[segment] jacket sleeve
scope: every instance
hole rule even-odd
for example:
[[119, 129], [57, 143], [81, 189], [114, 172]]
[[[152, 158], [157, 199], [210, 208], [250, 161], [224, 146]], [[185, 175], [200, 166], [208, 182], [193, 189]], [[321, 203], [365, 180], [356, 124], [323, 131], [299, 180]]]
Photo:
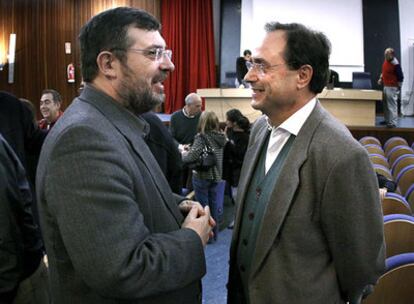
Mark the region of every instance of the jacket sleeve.
[[4, 301], [8, 302], [10, 299], [10, 303], [18, 285], [20, 277], [23, 271], [21, 261], [21, 257], [18, 256], [18, 248], [22, 246], [17, 238], [18, 234], [18, 228], [12, 209], [13, 205], [19, 205], [19, 196], [18, 187], [16, 181], [16, 175], [12, 167], [11, 161], [8, 157], [0, 141], [0, 302]]
[[398, 64], [395, 67], [395, 68], [397, 79], [398, 82], [401, 83], [403, 82], [404, 78], [401, 66], [402, 65]]
[[[177, 225], [177, 230], [155, 233], [150, 231], [148, 224], [155, 219], [162, 220], [162, 214], [158, 210], [160, 202], [152, 201], [156, 199], [156, 194], [148, 193], [146, 186], [152, 181], [144, 181], [148, 174], [136, 171], [137, 167], [130, 157], [119, 157], [120, 153], [116, 144], [110, 141], [106, 134], [89, 127], [78, 126], [67, 131], [59, 138], [49, 159], [43, 187], [44, 193], [38, 192], [41, 200], [44, 194], [50, 212], [55, 217], [63, 244], [62, 251], [67, 253], [76, 271], [90, 288], [103, 296], [120, 299], [136, 299], [155, 295], [182, 288], [199, 280], [205, 274], [205, 263], [202, 243], [198, 235], [192, 229], [182, 229]], [[153, 210], [155, 218], [144, 218], [143, 207]]]
[[383, 273], [385, 266], [385, 247], [383, 229], [383, 221], [379, 193], [379, 189], [375, 174], [365, 151], [360, 147], [354, 147], [339, 157], [328, 175], [324, 190], [321, 208], [322, 225], [331, 252], [339, 283], [342, 293], [350, 303], [357, 303], [367, 285], [375, 285], [379, 277]]
[[183, 157], [183, 163], [191, 163], [196, 161], [200, 156], [202, 152], [204, 147], [204, 143], [203, 140], [199, 134], [195, 136], [193, 145], [190, 148], [189, 152], [184, 156]]

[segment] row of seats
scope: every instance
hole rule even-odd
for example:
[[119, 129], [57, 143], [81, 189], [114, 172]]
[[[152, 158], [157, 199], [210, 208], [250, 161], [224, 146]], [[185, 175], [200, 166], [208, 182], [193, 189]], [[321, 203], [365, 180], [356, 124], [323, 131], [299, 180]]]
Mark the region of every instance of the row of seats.
[[414, 302], [414, 290], [411, 286], [414, 278], [414, 219], [411, 215], [397, 214], [384, 215], [384, 234], [386, 245], [386, 271], [380, 278], [372, 294], [367, 297], [363, 302], [365, 304], [392, 304], [390, 303], [406, 304]]
[[393, 137], [387, 140], [383, 146], [377, 138], [371, 136], [367, 136], [360, 139], [359, 142], [365, 147], [368, 152], [375, 171], [396, 183], [398, 187], [397, 192], [404, 196], [410, 205], [411, 209], [414, 210], [414, 152], [413, 147], [410, 147], [405, 139], [401, 137]]
[[384, 234], [386, 246], [386, 271], [380, 278], [372, 294], [367, 297], [363, 302], [365, 304], [386, 304], [397, 303], [402, 304], [414, 303], [414, 290], [411, 285], [414, 279], [414, 217], [412, 216], [414, 208], [414, 154], [413, 147], [409, 146], [406, 140], [400, 137], [395, 137], [391, 138], [382, 146], [381, 142], [375, 137], [365, 137], [360, 139], [360, 143], [366, 148], [370, 156], [371, 161], [376, 172], [396, 182], [398, 186], [397, 193], [387, 193], [382, 201], [382, 206], [384, 217]]

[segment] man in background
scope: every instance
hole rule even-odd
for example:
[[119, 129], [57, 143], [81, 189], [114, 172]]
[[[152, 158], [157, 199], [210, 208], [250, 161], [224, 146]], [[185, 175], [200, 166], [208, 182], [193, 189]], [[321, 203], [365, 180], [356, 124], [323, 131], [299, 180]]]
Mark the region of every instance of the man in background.
[[181, 155], [173, 138], [168, 129], [157, 115], [152, 111], [142, 114], [141, 117], [148, 123], [150, 128], [149, 132], [145, 138], [147, 144], [165, 176], [171, 188], [174, 193], [181, 194], [182, 186], [182, 162]]
[[119, 6], [96, 15], [80, 30], [80, 40], [82, 75], [85, 85], [81, 95], [72, 102], [58, 123], [49, 133], [42, 149], [37, 177], [38, 199], [42, 229], [48, 255], [52, 300], [58, 304], [73, 303], [103, 304], [124, 303], [201, 303], [200, 280], [206, 271], [204, 248], [215, 224], [210, 215], [209, 209], [173, 194], [161, 170], [144, 140], [148, 132], [148, 124], [139, 116], [155, 107], [165, 99], [163, 82], [174, 69], [171, 50], [166, 49], [166, 44], [160, 33], [160, 24], [153, 16], [142, 10]]
[[245, 80], [251, 83], [253, 92], [251, 106], [265, 115], [257, 119], [252, 129], [248, 146], [240, 176], [236, 219], [231, 247], [228, 303], [278, 304], [360, 303], [361, 297], [368, 293], [384, 270], [385, 252], [382, 214], [377, 180], [366, 151], [352, 136], [347, 128], [326, 111], [315, 97], [326, 85], [329, 74], [330, 43], [324, 34], [313, 31], [299, 24], [268, 23], [266, 27], [266, 35], [253, 56], [253, 66], [245, 76]]
[[249, 83], [244, 81], [244, 78], [248, 71], [249, 67], [251, 64], [251, 56], [252, 54], [250, 50], [246, 49], [243, 53], [243, 57], [238, 57], [236, 61], [236, 75], [238, 83], [240, 88], [250, 87]]
[[202, 100], [198, 94], [194, 93], [191, 93], [186, 96], [185, 101], [185, 105], [182, 109], [175, 112], [171, 115], [170, 124], [170, 131], [173, 137], [177, 142], [179, 146], [179, 150], [182, 151], [185, 145], [189, 145], [193, 143], [195, 134], [197, 133], [197, 128], [199, 120], [201, 114]]
[[[46, 131], [40, 129], [34, 119], [34, 114], [31, 109], [31, 108], [14, 96], [5, 92], [0, 92], [0, 132], [11, 147], [19, 159], [25, 169], [26, 174], [28, 178], [33, 195], [35, 192], [35, 178], [37, 163], [41, 148], [47, 133]], [[35, 221], [39, 226], [37, 207], [35, 201], [35, 197], [33, 197], [32, 211]]]
[[53, 127], [57, 120], [62, 116], [63, 112], [60, 110], [62, 101], [61, 95], [55, 90], [47, 89], [42, 92], [40, 102], [40, 111], [42, 115], [43, 119], [39, 121], [39, 128], [44, 130], [48, 130]]
[[398, 120], [398, 102], [400, 91], [404, 77], [400, 64], [395, 55], [394, 49], [390, 48], [387, 48], [384, 53], [384, 61], [382, 67], [382, 72], [378, 82], [379, 85], [383, 85], [383, 94], [384, 113], [385, 123], [388, 128], [395, 128]]
[[[193, 142], [194, 138], [197, 133], [197, 129], [202, 108], [202, 99], [197, 93], [189, 93], [185, 99], [185, 105], [182, 109], [175, 112], [171, 115], [170, 124], [170, 131], [177, 144], [179, 152], [188, 151], [189, 147]], [[192, 188], [192, 171], [183, 163], [182, 172], [182, 181], [181, 186], [191, 192]]]

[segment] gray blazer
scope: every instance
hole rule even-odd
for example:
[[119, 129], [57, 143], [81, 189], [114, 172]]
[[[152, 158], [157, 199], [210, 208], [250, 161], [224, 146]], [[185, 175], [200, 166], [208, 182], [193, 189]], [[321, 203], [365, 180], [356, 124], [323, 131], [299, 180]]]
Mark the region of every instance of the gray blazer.
[[[367, 284], [375, 284], [384, 269], [384, 247], [382, 215], [377, 181], [366, 151], [353, 138], [347, 129], [327, 112], [318, 102], [297, 136], [281, 171], [280, 176], [274, 188], [258, 234], [256, 250], [248, 282], [250, 302], [256, 304], [265, 303], [280, 304], [293, 303], [297, 304], [344, 303], [348, 300], [355, 304]], [[266, 123], [263, 116], [254, 125], [241, 174], [237, 202], [238, 208], [231, 248], [231, 254], [228, 303], [246, 303], [236, 262], [238, 239], [246, 191], [266, 135]]]
[[74, 101], [48, 135], [41, 152], [37, 175], [38, 197], [42, 229], [49, 259], [51, 288], [54, 303], [63, 303], [199, 303], [201, 298], [200, 278], [205, 274], [205, 259], [201, 239], [192, 229], [180, 229], [183, 218], [177, 206], [180, 198], [174, 196], [159, 167], [143, 139], [146, 129], [146, 123], [130, 113], [105, 94], [87, 86], [80, 97]]

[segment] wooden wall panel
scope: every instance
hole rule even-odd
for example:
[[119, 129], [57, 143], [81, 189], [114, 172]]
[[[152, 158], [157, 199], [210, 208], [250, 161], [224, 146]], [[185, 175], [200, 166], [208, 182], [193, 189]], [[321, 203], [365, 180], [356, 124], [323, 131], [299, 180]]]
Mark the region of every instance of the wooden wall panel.
[[[130, 6], [145, 9], [160, 20], [160, 0], [30, 0], [0, 0], [0, 60], [3, 52], [8, 52], [9, 38], [10, 33], [17, 33], [14, 84], [8, 84], [8, 64], [0, 73], [0, 90], [11, 92], [16, 96], [30, 99], [38, 108], [41, 91], [46, 88], [52, 88], [60, 92], [64, 101], [62, 108], [66, 108], [77, 94], [77, 90], [81, 81], [79, 45], [77, 38], [81, 27], [93, 16], [106, 9], [121, 6]], [[66, 68], [69, 63], [74, 63], [76, 70], [76, 83], [67, 83]], [[65, 54], [65, 42], [71, 42], [72, 54]]]

